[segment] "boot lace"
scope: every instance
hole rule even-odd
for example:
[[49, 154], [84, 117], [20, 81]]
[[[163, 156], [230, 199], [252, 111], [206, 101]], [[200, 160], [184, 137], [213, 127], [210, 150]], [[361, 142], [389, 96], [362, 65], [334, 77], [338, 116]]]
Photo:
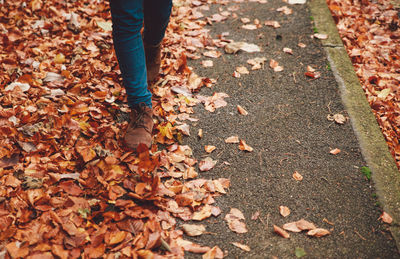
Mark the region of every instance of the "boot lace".
[[149, 117], [146, 111], [146, 108], [147, 106], [143, 104], [141, 104], [135, 108], [134, 107], [134, 111], [136, 116], [134, 120], [132, 123], [133, 128], [142, 128], [149, 132], [149, 130], [146, 126], [145, 122], [145, 118], [146, 116]]

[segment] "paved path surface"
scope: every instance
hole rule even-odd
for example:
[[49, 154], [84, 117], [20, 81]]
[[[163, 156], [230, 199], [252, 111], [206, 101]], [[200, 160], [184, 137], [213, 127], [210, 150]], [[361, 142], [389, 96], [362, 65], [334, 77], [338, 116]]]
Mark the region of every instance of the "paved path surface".
[[[235, 55], [225, 55], [215, 60], [212, 68], [202, 68], [200, 62], [206, 58], [189, 62], [197, 74], [219, 80], [214, 88], [202, 90], [201, 94], [210, 95], [214, 92], [226, 92], [229, 96], [227, 106], [211, 114], [201, 106], [196, 107], [196, 115], [201, 120], [191, 126], [192, 137], [185, 140], [194, 150], [196, 157], [205, 156], [204, 145], [214, 145], [218, 148], [210, 156], [219, 161], [218, 166], [210, 171], [201, 175], [207, 178], [226, 177], [231, 179], [232, 186], [228, 194], [216, 200], [225, 215], [233, 207], [240, 209], [245, 215], [249, 233], [237, 234], [231, 232], [221, 216], [207, 221], [207, 230], [215, 234], [205, 235], [192, 239], [204, 245], [216, 245], [229, 252], [228, 258], [295, 258], [295, 247], [303, 248], [307, 254], [304, 258], [400, 258], [387, 226], [378, 220], [382, 211], [376, 198], [373, 186], [359, 170], [366, 164], [361, 155], [358, 143], [349, 121], [342, 126], [327, 120], [329, 114], [341, 113], [346, 116], [346, 111], [342, 104], [338, 87], [320, 42], [310, 37], [313, 33], [313, 25], [306, 5], [289, 6], [294, 12], [290, 15], [284, 15], [276, 11], [285, 2], [272, 0], [266, 4], [250, 3], [214, 5], [210, 11], [204, 13], [209, 15], [233, 5], [239, 5], [238, 17], [208, 26], [214, 39], [223, 32], [229, 32], [229, 39], [254, 43], [262, 47], [263, 52], [250, 54], [242, 52]], [[288, 240], [273, 233], [273, 224], [281, 226], [285, 223], [298, 220], [303, 218], [331, 231], [332, 235], [320, 238], [311, 238], [302, 233], [292, 233]], [[247, 60], [256, 57], [267, 57], [264, 70], [250, 71], [250, 75], [243, 75], [239, 79], [231, 76], [237, 66], [246, 65]], [[263, 22], [267, 20], [276, 20], [282, 25], [277, 29], [266, 26], [253, 31], [241, 29], [240, 17], [256, 18]], [[237, 145], [223, 143], [224, 139], [233, 135], [237, 135], [255, 149], [249, 153], [238, 150]], [[321, 77], [313, 81], [303, 76], [308, 64], [322, 73]], [[283, 72], [274, 72], [268, 65], [270, 59], [276, 59], [284, 68]], [[245, 252], [232, 246], [231, 242], [239, 242], [251, 246], [251, 252]], [[288, 206], [292, 212], [286, 219], [279, 214], [280, 205]], [[238, 115], [235, 105], [241, 105], [250, 113], [246, 116]], [[295, 181], [291, 175], [297, 170], [304, 178], [301, 182]], [[204, 132], [204, 136], [200, 141], [195, 134], [200, 127]], [[334, 148], [339, 148], [342, 152], [334, 156], [328, 152]], [[293, 49], [293, 55], [286, 54], [281, 50], [285, 47]], [[251, 216], [257, 212], [261, 213], [257, 220], [251, 220]], [[300, 42], [306, 44], [305, 48], [297, 47]], [[197, 258], [200, 256], [192, 254], [188, 258]], [[226, 160], [230, 165], [222, 164]]]

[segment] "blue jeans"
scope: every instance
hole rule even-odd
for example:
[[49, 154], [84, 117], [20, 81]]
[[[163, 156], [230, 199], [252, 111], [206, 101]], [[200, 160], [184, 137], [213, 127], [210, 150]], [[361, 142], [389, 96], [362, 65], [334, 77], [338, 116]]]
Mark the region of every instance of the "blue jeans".
[[[149, 45], [157, 45], [162, 41], [168, 24], [172, 5], [172, 0], [110, 0], [111, 13], [112, 15], [114, 48], [122, 75], [124, 85], [127, 93], [128, 103], [132, 109], [144, 102], [147, 106], [152, 107], [151, 98], [151, 93], [147, 87], [147, 81], [146, 68], [143, 40]], [[144, 23], [143, 39], [140, 31]]]

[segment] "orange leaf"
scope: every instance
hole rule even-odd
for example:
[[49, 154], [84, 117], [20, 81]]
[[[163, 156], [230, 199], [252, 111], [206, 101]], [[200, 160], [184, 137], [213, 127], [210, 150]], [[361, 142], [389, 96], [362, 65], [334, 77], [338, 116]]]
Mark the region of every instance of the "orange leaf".
[[251, 146], [247, 145], [245, 141], [244, 140], [240, 140], [239, 149], [245, 151], [252, 152], [253, 150], [253, 148]]
[[381, 220], [382, 218], [382, 221], [388, 224], [391, 224], [393, 220], [392, 217], [387, 213], [385, 212], [384, 211], [380, 217]]
[[237, 109], [240, 114], [243, 115], [248, 115], [248, 113], [242, 106], [238, 105], [237, 104]]
[[284, 230], [281, 228], [275, 225], [273, 225], [274, 231], [276, 233], [281, 236], [285, 238], [289, 238], [290, 237], [289, 233]]
[[290, 215], [290, 209], [288, 207], [284, 206], [280, 206], [280, 214], [284, 217], [288, 217], [286, 216]]
[[334, 149], [329, 152], [334, 155], [335, 155], [341, 152], [341, 150], [337, 148]]
[[303, 176], [296, 171], [293, 173], [293, 178], [298, 181], [302, 181], [303, 177]]
[[328, 230], [321, 228], [317, 228], [312, 230], [311, 230], [307, 232], [307, 235], [311, 236], [320, 237], [327, 235], [331, 234], [330, 233]]
[[119, 243], [123, 241], [127, 235], [127, 232], [123, 231], [117, 231], [119, 232], [114, 232], [110, 234], [110, 236], [109, 245], [113, 245]]

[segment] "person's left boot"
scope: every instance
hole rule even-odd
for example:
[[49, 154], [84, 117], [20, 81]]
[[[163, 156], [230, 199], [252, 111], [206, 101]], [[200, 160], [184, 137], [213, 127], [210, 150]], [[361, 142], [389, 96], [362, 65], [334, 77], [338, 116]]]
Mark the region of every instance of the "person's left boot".
[[161, 43], [160, 43], [156, 45], [151, 45], [144, 43], [145, 55], [146, 59], [147, 77], [147, 81], [151, 82], [152, 81], [156, 78], [159, 73], [161, 61]]
[[141, 105], [131, 111], [130, 116], [130, 122], [127, 129], [124, 139], [126, 144], [128, 148], [135, 150], [138, 146], [141, 143], [145, 144], [149, 149], [151, 147], [152, 137], [153, 124], [154, 124], [152, 116], [154, 115], [152, 109], [145, 105]]

